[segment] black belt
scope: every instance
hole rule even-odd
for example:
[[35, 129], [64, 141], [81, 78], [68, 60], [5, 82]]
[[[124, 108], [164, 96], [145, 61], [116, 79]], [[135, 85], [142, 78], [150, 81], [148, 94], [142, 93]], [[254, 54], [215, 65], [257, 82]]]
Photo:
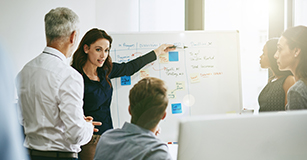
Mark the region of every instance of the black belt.
[[32, 156], [40, 156], [45, 157], [60, 158], [78, 158], [78, 153], [71, 152], [67, 152], [51, 151], [41, 151], [32, 149], [28, 149], [29, 154]]

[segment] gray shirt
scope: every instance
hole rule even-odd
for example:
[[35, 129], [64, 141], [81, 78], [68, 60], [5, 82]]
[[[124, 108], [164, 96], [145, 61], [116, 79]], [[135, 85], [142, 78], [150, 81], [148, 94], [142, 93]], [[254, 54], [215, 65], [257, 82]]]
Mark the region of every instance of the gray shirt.
[[123, 160], [121, 159], [130, 160], [136, 160], [143, 159], [150, 160], [148, 159], [155, 160], [168, 160], [172, 159], [168, 151], [168, 146], [163, 142], [156, 137], [153, 132], [142, 128], [136, 125], [126, 122], [121, 129], [115, 129], [106, 131], [101, 137], [97, 145], [94, 160]]
[[307, 109], [307, 85], [301, 80], [299, 80], [289, 89], [287, 99], [288, 102], [286, 107], [288, 111], [289, 110], [292, 110]]

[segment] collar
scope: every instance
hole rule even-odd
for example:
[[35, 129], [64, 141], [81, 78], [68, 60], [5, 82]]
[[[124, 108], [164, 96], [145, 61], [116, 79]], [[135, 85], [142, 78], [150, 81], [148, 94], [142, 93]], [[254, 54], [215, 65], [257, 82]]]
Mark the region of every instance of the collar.
[[54, 48], [46, 46], [47, 47], [45, 47], [43, 52], [47, 52], [47, 53], [55, 55], [57, 57], [63, 61], [65, 60], [66, 62], [67, 57], [66, 59], [65, 55], [58, 50]]
[[151, 131], [140, 127], [136, 125], [131, 123], [125, 122], [123, 127], [122, 128], [122, 129], [127, 131], [131, 133], [143, 133], [147, 134], [151, 136], [154, 136], [155, 138], [155, 134]]

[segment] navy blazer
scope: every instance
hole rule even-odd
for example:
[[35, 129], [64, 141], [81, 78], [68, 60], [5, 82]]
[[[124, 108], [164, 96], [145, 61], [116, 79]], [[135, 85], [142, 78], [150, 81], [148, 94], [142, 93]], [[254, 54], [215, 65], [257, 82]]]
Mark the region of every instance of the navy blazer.
[[[85, 116], [91, 116], [95, 119], [93, 120], [102, 122], [102, 126], [96, 126], [100, 131], [93, 133], [100, 135], [109, 129], [113, 128], [111, 115], [110, 110], [110, 106], [112, 98], [113, 87], [109, 85], [105, 78], [107, 71], [102, 69], [102, 67], [98, 67], [97, 71], [100, 81], [94, 81], [89, 79], [85, 73], [82, 73], [84, 80], [84, 103], [83, 108]], [[123, 76], [130, 76], [134, 74], [134, 73], [138, 71], [147, 64], [157, 59], [155, 52], [151, 51], [145, 55], [137, 58], [126, 63], [113, 63], [112, 70], [108, 77], [109, 79], [116, 78]]]

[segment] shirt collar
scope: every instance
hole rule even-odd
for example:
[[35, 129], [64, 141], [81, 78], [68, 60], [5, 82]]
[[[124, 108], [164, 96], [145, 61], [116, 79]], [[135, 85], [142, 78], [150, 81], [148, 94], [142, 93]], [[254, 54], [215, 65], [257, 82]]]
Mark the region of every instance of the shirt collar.
[[131, 123], [125, 122], [124, 127], [123, 125], [122, 129], [127, 131], [131, 133], [143, 133], [148, 134], [152, 136], [155, 136], [153, 132], [149, 130], [142, 128], [136, 125]]
[[66, 59], [67, 59], [63, 53], [62, 53], [58, 50], [54, 48], [46, 46], [44, 50], [44, 52], [47, 52], [53, 54], [57, 56], [63, 61], [65, 60], [66, 63]]

